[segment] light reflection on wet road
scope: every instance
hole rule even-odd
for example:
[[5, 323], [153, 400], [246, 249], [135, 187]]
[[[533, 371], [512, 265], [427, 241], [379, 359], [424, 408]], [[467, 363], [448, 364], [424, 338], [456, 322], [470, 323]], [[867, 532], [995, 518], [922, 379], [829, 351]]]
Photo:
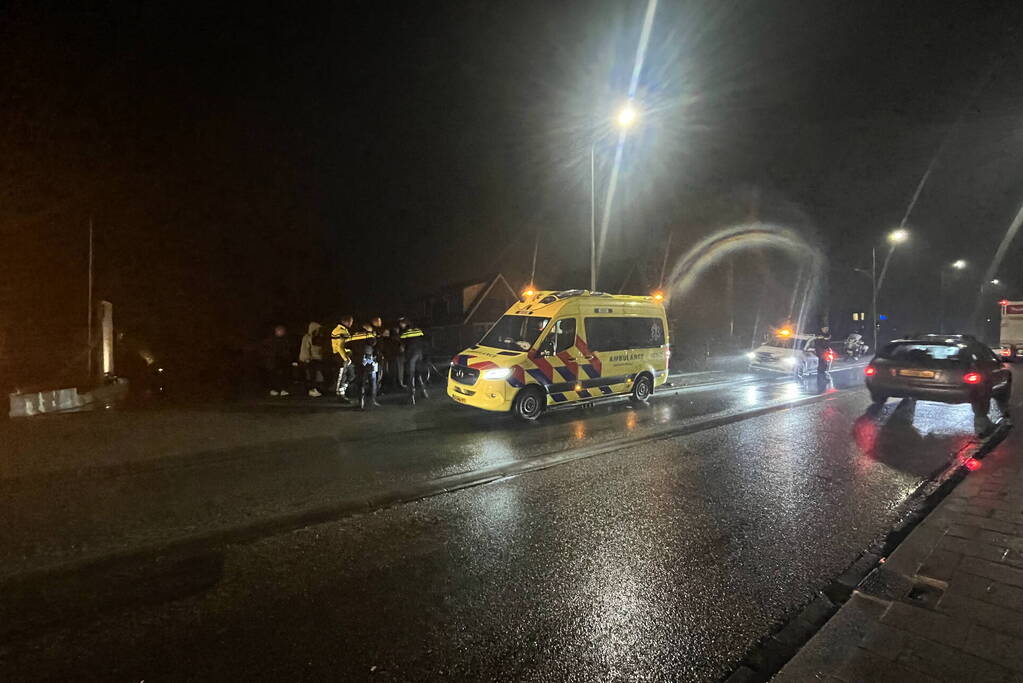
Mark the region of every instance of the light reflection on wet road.
[[[32, 638], [7, 654], [6, 665], [17, 678], [76, 677], [139, 679], [285, 678], [421, 680], [425, 678], [561, 680], [626, 679], [715, 680], [732, 669], [747, 649], [830, 581], [900, 518], [900, 504], [968, 440], [971, 413], [967, 407], [891, 405], [879, 416], [864, 416], [868, 401], [863, 391], [838, 392], [818, 401], [681, 436], [653, 440], [591, 458], [465, 490], [223, 549], [193, 572], [193, 595], [110, 608], [76, 626]], [[729, 389], [687, 390], [640, 410], [619, 407], [559, 415], [540, 425], [521, 427], [487, 421], [493, 428], [482, 436], [473, 429], [483, 418], [459, 414], [451, 419], [467, 426], [448, 441], [455, 453], [433, 467], [438, 473], [465, 466], [464, 458], [515, 458], [560, 438], [563, 445], [635, 432], [699, 415], [699, 406], [716, 411], [754, 407], [787, 397], [803, 397], [806, 390], [787, 382], [756, 382]]]

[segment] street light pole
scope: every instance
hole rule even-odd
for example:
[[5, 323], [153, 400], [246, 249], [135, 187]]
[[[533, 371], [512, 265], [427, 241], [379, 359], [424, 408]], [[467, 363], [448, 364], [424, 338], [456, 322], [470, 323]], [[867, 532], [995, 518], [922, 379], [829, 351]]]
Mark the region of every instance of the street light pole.
[[596, 281], [597, 277], [596, 270], [595, 209], [595, 149], [596, 141], [591, 141], [590, 152], [591, 198], [590, 237], [590, 291], [596, 291]]
[[877, 307], [878, 293], [882, 286], [893, 254], [897, 245], [906, 241], [910, 235], [907, 230], [900, 228], [889, 233], [887, 237], [890, 247], [883, 264], [881, 272], [878, 277], [876, 270], [877, 265], [876, 246], [872, 247], [872, 316], [874, 349], [877, 353], [877, 337], [879, 324]]
[[[598, 135], [596, 129], [592, 133], [590, 149], [591, 202], [590, 231], [590, 291], [596, 291], [597, 283], [597, 269], [595, 211], [595, 155]], [[615, 123], [622, 132], [623, 137], [626, 130], [633, 126], [637, 119], [638, 113], [631, 100], [620, 109], [615, 117]], [[610, 202], [613, 196], [613, 179], [605, 202]], [[605, 206], [605, 212], [609, 211], [609, 207]], [[621, 145], [621, 138], [618, 144]]]
[[946, 280], [949, 269], [962, 270], [967, 267], [967, 261], [960, 259], [946, 266], [942, 266], [939, 272], [939, 297], [940, 301], [939, 312], [939, 333], [944, 334], [945, 330], [946, 306]]
[[945, 312], [946, 307], [945, 298], [945, 291], [946, 271], [943, 267], [939, 272], [939, 334], [945, 334]]
[[872, 290], [871, 317], [872, 323], [873, 347], [873, 352], [877, 354], [878, 332], [878, 314], [877, 310], [878, 284], [876, 268], [877, 264], [876, 253], [876, 246], [872, 246], [872, 253], [871, 274]]

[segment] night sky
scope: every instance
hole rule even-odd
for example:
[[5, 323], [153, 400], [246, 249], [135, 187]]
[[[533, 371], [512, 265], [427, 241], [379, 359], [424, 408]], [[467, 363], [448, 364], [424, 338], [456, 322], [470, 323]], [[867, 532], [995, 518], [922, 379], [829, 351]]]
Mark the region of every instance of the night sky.
[[[501, 271], [520, 284], [528, 274], [534, 236], [542, 236], [537, 282], [556, 287], [582, 286], [588, 259], [589, 145], [597, 130], [598, 184], [605, 188], [614, 146], [602, 129], [627, 92], [646, 1], [613, 2], [191, 3], [90, 3], [92, 9], [47, 8], [36, 2], [7, 2], [0, 11], [0, 228], [6, 273], [0, 294], [8, 351], [24, 330], [48, 330], [84, 318], [88, 221], [95, 222], [97, 295], [115, 301], [120, 323], [176, 346], [259, 335], [276, 319], [295, 325], [348, 310], [399, 312], [403, 304], [443, 284]], [[863, 299], [850, 268], [868, 266], [871, 246], [899, 222], [920, 177], [940, 147], [942, 154], [909, 222], [914, 246], [898, 257], [889, 285], [893, 311], [927, 308], [941, 263], [963, 257], [972, 263], [959, 297], [965, 308], [1023, 198], [1023, 60], [1019, 2], [708, 2], [660, 2], [639, 84], [640, 122], [627, 141], [607, 244], [607, 289], [616, 289], [624, 263], [658, 263], [668, 231], [678, 253], [702, 235], [751, 215], [799, 228], [830, 256], [831, 310], [845, 310]], [[772, 286], [791, 287], [783, 260], [770, 257]], [[1003, 267], [998, 275], [1021, 297], [1021, 268]], [[748, 272], [739, 289], [760, 287]], [[1017, 243], [1008, 262], [1023, 258]]]

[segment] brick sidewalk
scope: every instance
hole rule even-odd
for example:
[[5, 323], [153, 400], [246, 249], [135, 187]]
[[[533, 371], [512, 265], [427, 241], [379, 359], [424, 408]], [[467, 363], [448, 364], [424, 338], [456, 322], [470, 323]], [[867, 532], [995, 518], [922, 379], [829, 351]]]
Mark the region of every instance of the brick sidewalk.
[[774, 681], [842, 681], [848, 683], [883, 681], [918, 681], [1023, 682], [1023, 435], [1018, 428], [980, 462], [980, 467], [968, 475], [861, 585], [830, 621], [776, 676]]

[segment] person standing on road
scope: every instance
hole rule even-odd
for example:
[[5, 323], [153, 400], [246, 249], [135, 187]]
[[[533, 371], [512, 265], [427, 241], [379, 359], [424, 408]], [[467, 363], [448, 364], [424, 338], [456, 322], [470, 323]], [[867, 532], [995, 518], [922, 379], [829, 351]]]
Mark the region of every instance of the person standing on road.
[[387, 375], [387, 369], [389, 360], [387, 345], [382, 341], [388, 332], [380, 316], [374, 316], [368, 321], [377, 340], [375, 351], [378, 369], [377, 370], [377, 390], [379, 395], [384, 393], [384, 386]]
[[359, 401], [360, 409], [365, 410], [368, 406], [380, 407], [377, 398], [379, 364], [376, 349], [377, 340], [371, 324], [366, 322], [362, 327], [362, 331], [352, 334], [349, 341], [351, 345], [352, 353], [359, 389]]
[[287, 335], [287, 331], [285, 325], [276, 325], [273, 334], [266, 343], [265, 354], [266, 368], [268, 375], [269, 394], [274, 397], [284, 397], [289, 395], [287, 388], [293, 362], [293, 355]]
[[303, 368], [308, 396], [316, 398], [323, 396], [318, 387], [325, 374], [323, 364], [324, 357], [321, 325], [317, 322], [310, 322], [306, 333], [302, 339], [299, 354], [299, 362]]
[[378, 338], [378, 349], [380, 356], [381, 369], [380, 382], [382, 391], [384, 383], [389, 390], [399, 391], [400, 387], [400, 372], [397, 366], [397, 360], [400, 354], [400, 348], [399, 331], [384, 327]]
[[406, 329], [408, 324], [406, 318], [402, 315], [392, 329], [391, 335], [394, 340], [395, 348], [395, 353], [392, 365], [393, 367], [393, 379], [395, 387], [400, 390], [406, 389], [405, 368], [405, 345], [400, 338], [402, 332]]
[[807, 343], [806, 350], [811, 351], [817, 357], [818, 361], [817, 372], [818, 378], [825, 376], [829, 370], [829, 362], [826, 356], [830, 350], [830, 332], [828, 326], [825, 326]]
[[429, 398], [425, 385], [426, 365], [425, 355], [426, 351], [425, 336], [421, 329], [412, 325], [407, 319], [403, 319], [400, 324], [402, 328], [399, 340], [404, 344], [405, 368], [405, 377], [409, 391], [411, 405], [415, 406], [417, 384], [423, 398]]
[[344, 315], [338, 324], [331, 332], [331, 346], [334, 357], [338, 365], [338, 371], [336, 376], [335, 393], [340, 401], [347, 402], [347, 389], [354, 376], [354, 368], [346, 345], [352, 336], [351, 330], [354, 324], [354, 319], [352, 315]]

